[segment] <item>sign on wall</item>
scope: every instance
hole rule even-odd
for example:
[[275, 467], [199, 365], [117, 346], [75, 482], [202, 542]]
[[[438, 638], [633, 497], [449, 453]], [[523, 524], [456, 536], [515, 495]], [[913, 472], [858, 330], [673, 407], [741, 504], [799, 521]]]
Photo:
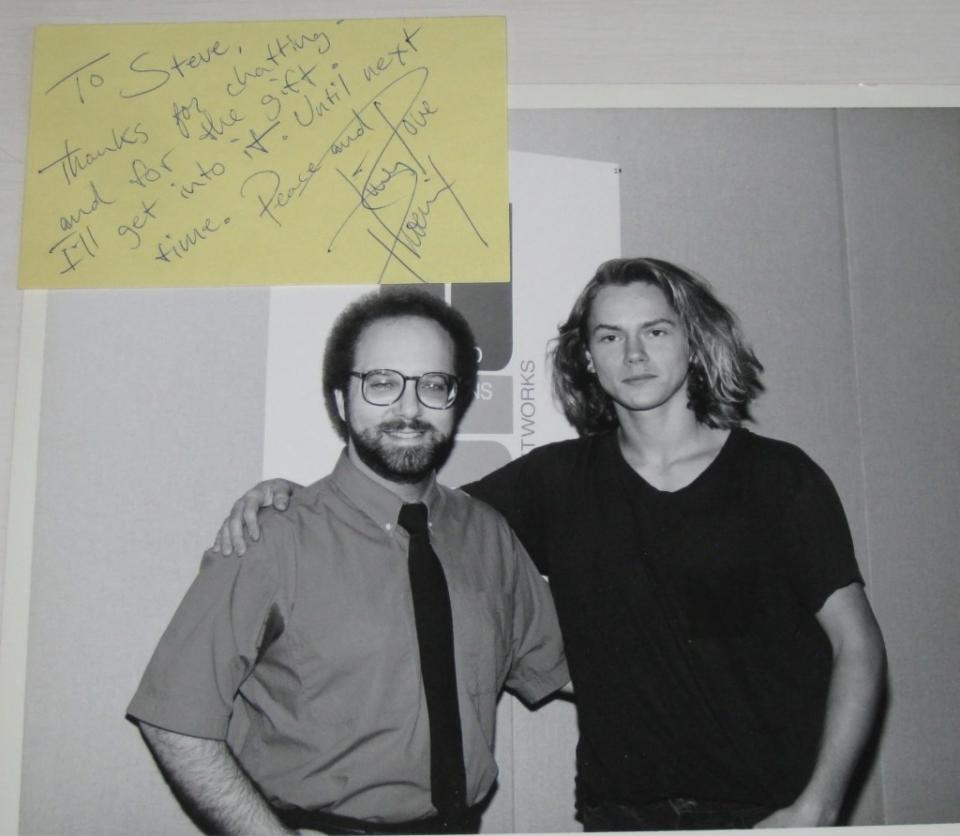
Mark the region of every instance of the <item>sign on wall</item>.
[[503, 282], [509, 280], [505, 23], [503, 17], [181, 24], [40, 26], [36, 29], [20, 274], [21, 288], [137, 287], [335, 283]]

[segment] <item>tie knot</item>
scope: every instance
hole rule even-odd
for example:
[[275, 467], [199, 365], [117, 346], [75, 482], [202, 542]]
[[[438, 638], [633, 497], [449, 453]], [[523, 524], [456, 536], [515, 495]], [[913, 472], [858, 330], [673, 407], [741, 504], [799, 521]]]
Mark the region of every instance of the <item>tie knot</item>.
[[427, 533], [428, 529], [427, 524], [427, 506], [423, 503], [408, 503], [401, 506], [397, 523], [411, 535]]

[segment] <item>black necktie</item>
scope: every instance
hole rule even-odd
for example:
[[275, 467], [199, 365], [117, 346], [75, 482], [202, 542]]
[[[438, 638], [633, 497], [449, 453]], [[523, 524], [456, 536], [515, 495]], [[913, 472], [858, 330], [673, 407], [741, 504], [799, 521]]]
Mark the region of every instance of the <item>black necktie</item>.
[[452, 615], [447, 583], [439, 559], [430, 544], [427, 523], [427, 508], [423, 503], [403, 504], [397, 521], [410, 535], [408, 562], [422, 674], [430, 728], [431, 784], [432, 802], [441, 816], [454, 819], [465, 810], [466, 782], [455, 670]]

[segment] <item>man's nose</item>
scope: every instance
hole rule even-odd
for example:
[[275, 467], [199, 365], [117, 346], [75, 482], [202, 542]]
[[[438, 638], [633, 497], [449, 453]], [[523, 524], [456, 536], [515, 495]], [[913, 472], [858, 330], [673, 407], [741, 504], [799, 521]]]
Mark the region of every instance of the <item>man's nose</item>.
[[411, 418], [418, 416], [422, 408], [416, 393], [416, 381], [408, 380], [400, 398], [395, 404], [395, 411], [404, 417]]
[[627, 362], [644, 362], [647, 358], [647, 354], [645, 345], [642, 338], [638, 336], [628, 336], [625, 342], [625, 355]]

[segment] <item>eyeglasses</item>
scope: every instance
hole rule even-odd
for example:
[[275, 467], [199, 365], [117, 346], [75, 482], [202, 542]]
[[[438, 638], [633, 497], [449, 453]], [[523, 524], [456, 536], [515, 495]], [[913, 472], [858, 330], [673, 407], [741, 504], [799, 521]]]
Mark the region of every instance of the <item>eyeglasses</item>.
[[415, 391], [419, 402], [426, 407], [440, 410], [449, 408], [456, 402], [459, 381], [455, 376], [441, 372], [430, 372], [415, 376], [407, 376], [398, 371], [390, 369], [375, 369], [364, 373], [352, 371], [348, 374], [361, 380], [361, 395], [369, 404], [377, 406], [388, 406], [398, 401], [403, 395], [407, 381], [415, 381]]

